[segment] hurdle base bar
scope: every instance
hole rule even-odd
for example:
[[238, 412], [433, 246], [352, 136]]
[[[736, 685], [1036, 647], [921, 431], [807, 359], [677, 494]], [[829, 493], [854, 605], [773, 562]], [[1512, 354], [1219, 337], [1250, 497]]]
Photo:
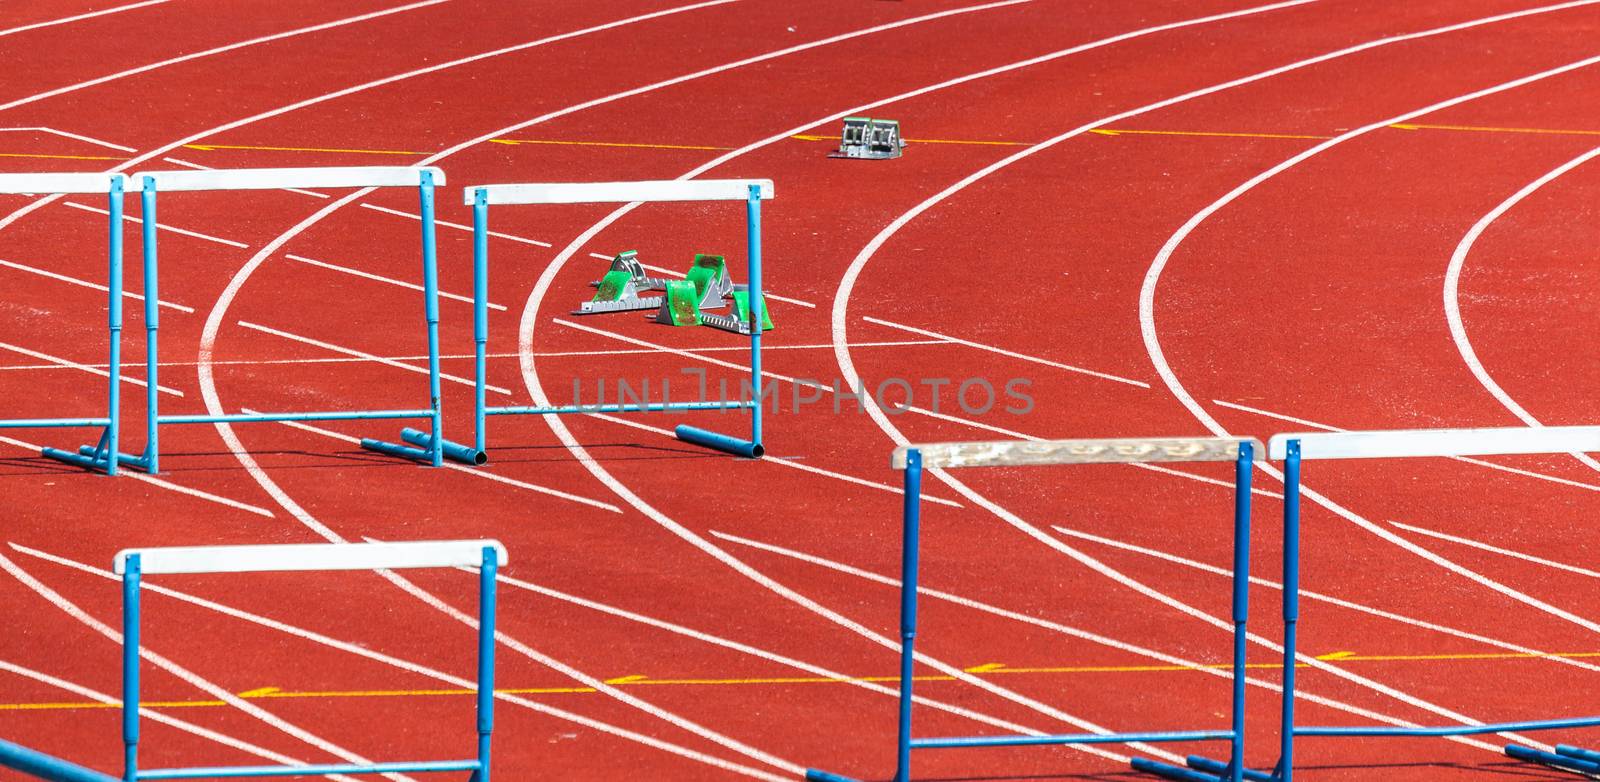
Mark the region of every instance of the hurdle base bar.
[[[105, 471], [108, 465], [107, 453], [94, 446], [83, 445], [79, 447], [76, 453], [55, 448], [47, 447], [41, 449], [41, 456], [90, 470]], [[118, 465], [135, 467], [148, 472], [149, 463], [147, 458], [126, 453], [118, 453]]]
[[[1135, 770], [1182, 782], [1216, 782], [1231, 779], [1232, 764], [1200, 756], [1192, 755], [1186, 758], [1186, 767], [1180, 767], [1143, 758], [1134, 758], [1130, 763]], [[1277, 774], [1244, 768], [1241, 776], [1249, 782], [1277, 782], [1280, 778]]]
[[1549, 767], [1589, 775], [1600, 775], [1600, 753], [1566, 745], [1556, 745], [1555, 754], [1513, 744], [1505, 747], [1504, 752], [1508, 757]]
[[0, 739], [0, 768], [10, 768], [35, 777], [63, 782], [119, 782], [115, 778], [56, 757]]
[[425, 448], [418, 448], [370, 438], [362, 438], [359, 445], [364, 449], [391, 456], [413, 460], [431, 462], [433, 454]]
[[807, 769], [805, 779], [809, 782], [859, 782], [856, 779], [817, 769]]
[[[443, 456], [450, 460], [473, 466], [481, 466], [487, 463], [488, 459], [486, 452], [469, 445], [462, 444], [443, 438], [440, 447]], [[431, 434], [414, 428], [406, 427], [401, 430], [401, 439], [406, 443], [428, 451], [432, 448], [434, 439]]]
[[292, 766], [287, 765], [177, 768], [144, 770], [137, 772], [137, 780], [191, 779], [275, 776], [317, 776], [333, 774], [370, 774], [478, 771], [481, 767], [478, 760], [402, 762], [363, 764], [335, 764]]
[[711, 449], [749, 458], [761, 458], [764, 454], [764, 448], [761, 444], [703, 429], [686, 425], [679, 425], [673, 430], [677, 439]]

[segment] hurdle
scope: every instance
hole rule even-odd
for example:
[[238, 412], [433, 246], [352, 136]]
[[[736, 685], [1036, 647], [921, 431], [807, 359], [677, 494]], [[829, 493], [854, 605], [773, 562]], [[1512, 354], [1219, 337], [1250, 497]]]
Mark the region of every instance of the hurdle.
[[[761, 327], [752, 328], [750, 370], [756, 400], [748, 400], [554, 406], [489, 406], [486, 402], [487, 376], [486, 364], [488, 331], [489, 207], [493, 205], [678, 202], [693, 201], [744, 201], [746, 206], [750, 315], [750, 323], [761, 324], [766, 310], [762, 296], [761, 202], [775, 197], [772, 180], [667, 180], [605, 183], [541, 183], [484, 185], [465, 188], [464, 203], [474, 208], [474, 240], [475, 438], [473, 446], [448, 441], [443, 444], [444, 456], [466, 464], [481, 465], [487, 462], [486, 417], [505, 415], [544, 415], [738, 409], [750, 409], [752, 434], [748, 440], [686, 425], [676, 426], [675, 437], [690, 443], [740, 456], [756, 458], [763, 456], [761, 394]], [[427, 433], [407, 428], [400, 435], [405, 442], [418, 446], [431, 442]]]
[[[1241, 781], [1242, 777], [1244, 726], [1246, 628], [1248, 615], [1251, 479], [1252, 465], [1262, 450], [1258, 440], [1237, 438], [1137, 438], [945, 443], [904, 446], [895, 450], [891, 466], [903, 471], [904, 503], [900, 625], [901, 643], [896, 771], [892, 782], [911, 782], [910, 755], [912, 749], [1164, 742], [1229, 741], [1234, 760], [1220, 773], [1201, 773], [1135, 758], [1133, 768], [1176, 779], [1196, 782]], [[1044, 735], [1011, 735], [916, 738], [912, 737], [912, 684], [917, 615], [921, 486], [923, 470], [977, 467], [1030, 467], [1051, 465], [1228, 461], [1235, 462], [1234, 543], [1232, 602], [1233, 626], [1231, 723], [1229, 729]], [[812, 768], [805, 777], [814, 782], [857, 782], [852, 778]]]
[[[360, 445], [372, 451], [442, 465], [442, 426], [436, 247], [434, 213], [435, 187], [444, 183], [443, 171], [429, 167], [324, 167], [306, 168], [156, 171], [141, 171], [132, 176], [141, 196], [147, 384], [144, 451], [136, 455], [108, 449], [119, 456], [116, 461], [157, 475], [160, 456], [159, 432], [162, 425], [288, 421], [319, 421], [391, 419], [430, 419], [431, 427], [428, 443], [417, 448], [364, 438]], [[302, 188], [375, 188], [380, 187], [415, 187], [419, 190], [422, 236], [422, 266], [429, 363], [429, 406], [410, 409], [354, 410], [303, 412], [240, 413], [220, 415], [161, 415], [157, 382], [159, 367], [158, 335], [160, 314], [157, 300], [159, 265], [157, 195], [162, 192], [236, 191]], [[96, 450], [86, 445], [76, 454], [54, 451], [46, 455], [83, 464], [95, 458]]]
[[[123, 687], [122, 728], [125, 757], [123, 782], [175, 779], [471, 771], [470, 782], [490, 782], [490, 756], [493, 716], [496, 603], [496, 572], [508, 562], [505, 546], [492, 539], [429, 542], [260, 545], [156, 548], [123, 550], [115, 555], [113, 572], [122, 577], [123, 617]], [[163, 574], [230, 574], [297, 571], [331, 571], [479, 567], [478, 665], [476, 691], [476, 758], [461, 760], [393, 762], [378, 763], [165, 768], [142, 770], [138, 768], [140, 685], [141, 584], [144, 576]], [[81, 782], [102, 782], [96, 778], [83, 778]]]
[[[1573, 427], [1388, 430], [1278, 434], [1269, 440], [1269, 458], [1284, 461], [1284, 507], [1283, 618], [1285, 634], [1283, 658], [1284, 684], [1280, 731], [1280, 755], [1276, 768], [1270, 773], [1248, 769], [1244, 778], [1256, 782], [1292, 782], [1295, 739], [1301, 737], [1446, 737], [1595, 726], [1600, 726], [1600, 717], [1501, 722], [1492, 724], [1409, 727], [1387, 726], [1298, 726], [1295, 718], [1297, 630], [1299, 617], [1301, 481], [1303, 460], [1370, 459], [1600, 452], [1600, 426]], [[1504, 750], [1511, 757], [1587, 773], [1600, 773], [1600, 755], [1569, 747], [1558, 748], [1558, 755], [1511, 745]], [[1187, 764], [1196, 769], [1216, 768], [1219, 762], [1191, 756]]]
[[[109, 219], [108, 254], [108, 322], [109, 326], [107, 415], [103, 417], [85, 418], [0, 419], [0, 429], [102, 427], [102, 433], [96, 446], [86, 448], [86, 454], [72, 453], [53, 448], [42, 448], [43, 456], [116, 475], [118, 464], [108, 456], [117, 452], [120, 435], [121, 334], [123, 326], [124, 273], [123, 220], [126, 177], [121, 174], [89, 173], [0, 174], [0, 193], [31, 195], [72, 194], [97, 194], [107, 196]], [[147, 291], [147, 299], [154, 302], [155, 294]], [[155, 389], [155, 381], [150, 379], [150, 388]]]

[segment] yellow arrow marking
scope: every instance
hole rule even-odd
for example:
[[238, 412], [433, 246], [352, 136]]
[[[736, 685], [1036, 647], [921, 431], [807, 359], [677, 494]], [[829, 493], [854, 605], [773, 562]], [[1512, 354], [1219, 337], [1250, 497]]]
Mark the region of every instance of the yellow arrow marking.
[[988, 673], [997, 671], [1005, 667], [1003, 663], [987, 663], [963, 669], [968, 673]]
[[658, 149], [689, 150], [730, 150], [735, 148], [730, 147], [641, 143], [596, 142], [590, 141], [501, 139], [491, 139], [491, 143], [510, 145], [550, 145]]
[[1556, 135], [1600, 136], [1600, 130], [1549, 129], [1506, 127], [1439, 125], [1403, 123], [1387, 126], [1394, 129], [1409, 130], [1438, 130], [1472, 132]]
[[1340, 651], [1317, 656], [1318, 660], [1329, 661], [1349, 659], [1355, 657], [1355, 652], [1351, 651]]
[[648, 678], [646, 675], [630, 675], [604, 680], [607, 685], [619, 685], [637, 683], [641, 682]]
[[354, 154], [422, 156], [430, 153], [393, 150], [293, 147], [207, 144], [186, 144], [184, 148], [202, 151], [228, 150], [233, 151], [269, 151]]
[[238, 693], [238, 697], [245, 698], [256, 698], [265, 697], [281, 691], [281, 688], [275, 687], [263, 687], [244, 692]]

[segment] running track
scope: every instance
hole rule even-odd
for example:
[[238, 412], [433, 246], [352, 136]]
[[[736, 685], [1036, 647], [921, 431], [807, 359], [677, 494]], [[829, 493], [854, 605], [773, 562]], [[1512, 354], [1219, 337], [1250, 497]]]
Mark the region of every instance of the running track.
[[[0, 445], [7, 548], [1, 549], [0, 735], [110, 770], [118, 757], [117, 711], [82, 705], [117, 692], [116, 590], [101, 572], [116, 549], [136, 545], [497, 536], [513, 551], [502, 616], [503, 687], [495, 771], [504, 778], [794, 778], [805, 765], [879, 778], [889, 770], [893, 707], [880, 681], [817, 681], [892, 674], [899, 502], [885, 458], [895, 442], [1011, 436], [1051, 437], [1586, 422], [1593, 263], [1594, 135], [1387, 127], [1600, 130], [1593, 102], [1592, 48], [1600, 3], [1419, 2], [1381, 9], [1335, 0], [1282, 3], [855, 2], [541, 3], [537, 13], [496, 2], [206, 4], [177, 0], [151, 4], [23, 3], [0, 12], [0, 50], [13, 62], [0, 104], [6, 171], [436, 162], [450, 172], [439, 218], [468, 223], [454, 186], [489, 181], [751, 176], [779, 182], [767, 220], [770, 289], [799, 303], [777, 302], [768, 371], [789, 379], [1028, 378], [1035, 411], [963, 415], [947, 387], [940, 411], [833, 413], [831, 398], [768, 419], [772, 460], [757, 465], [705, 455], [660, 433], [681, 419], [717, 426], [718, 416], [495, 420], [493, 464], [483, 475], [394, 464], [354, 448], [370, 425], [167, 428], [164, 482], [97, 479], [38, 460], [24, 443], [72, 444], [59, 433], [12, 432]], [[1183, 476], [1107, 466], [1021, 483], [1000, 473], [929, 482], [925, 607], [919, 733], [1155, 729], [1223, 723], [1226, 678], [1170, 668], [1225, 660], [1226, 582], [1197, 566], [1227, 563], [1226, 493], [1198, 468]], [[1308, 468], [1306, 587], [1342, 603], [1308, 602], [1300, 643], [1309, 656], [1353, 652], [1302, 673], [1304, 722], [1441, 722], [1584, 714], [1598, 667], [1590, 658], [1528, 659], [1531, 651], [1584, 655], [1600, 647], [1582, 599], [1596, 577], [1570, 529], [1600, 498], [1600, 473], [1570, 457]], [[149, 598], [147, 697], [166, 724], [147, 724], [146, 765], [452, 756], [463, 748], [472, 699], [452, 693], [470, 673], [472, 580], [461, 573], [158, 580], [182, 594]], [[163, 400], [172, 412], [414, 403], [422, 333], [415, 291], [331, 270], [326, 263], [404, 281], [415, 277], [415, 205], [401, 195], [271, 193], [163, 199], [164, 247]], [[626, 247], [665, 267], [742, 242], [738, 210], [666, 207], [615, 214], [600, 206], [496, 211], [490, 381], [518, 399], [570, 400], [573, 382], [737, 377], [733, 342], [619, 318], [575, 321], [566, 315], [605, 256]], [[97, 202], [0, 202], [5, 416], [55, 415], [99, 398], [99, 380], [78, 367], [103, 361], [101, 293], [60, 279], [101, 280]], [[1310, 779], [1541, 778], [1491, 751], [1498, 741], [1305, 742], [1299, 755]], [[1106, 778], [1146, 747], [920, 753], [925, 778]], [[911, 137], [1006, 144], [916, 144], [896, 163], [855, 165], [822, 158], [837, 116], [859, 110], [900, 119]], [[1272, 764], [1276, 670], [1253, 671], [1250, 762]], [[1258, 481], [1256, 575], [1276, 581], [1276, 481]], [[469, 234], [441, 226], [442, 290], [470, 291]], [[1276, 590], [1259, 586], [1252, 662], [1274, 663]], [[445, 352], [469, 352], [467, 305], [444, 301]], [[448, 430], [467, 432], [470, 388], [447, 383]], [[637, 147], [494, 143], [490, 139], [607, 142]]]

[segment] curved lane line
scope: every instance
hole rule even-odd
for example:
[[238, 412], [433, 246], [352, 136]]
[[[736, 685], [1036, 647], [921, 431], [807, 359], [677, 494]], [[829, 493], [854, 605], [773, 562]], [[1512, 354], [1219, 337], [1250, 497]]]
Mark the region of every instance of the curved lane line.
[[[1032, 0], [1002, 0], [981, 5], [953, 9], [854, 31], [790, 47], [588, 101], [529, 120], [456, 145], [418, 163], [429, 166], [450, 155], [502, 135], [583, 110], [685, 82], [826, 45], [938, 19], [1025, 3]], [[264, 246], [236, 273], [209, 313], [201, 338], [199, 364], [200, 385], [208, 410], [219, 415], [222, 408], [216, 389], [211, 362], [218, 333], [231, 304], [255, 270], [288, 241], [340, 209], [371, 192], [371, 187], [335, 200]], [[538, 659], [563, 673], [580, 676], [586, 683], [627, 704], [720, 745], [782, 769], [803, 771], [803, 767], [778, 759], [723, 734], [653, 706], [629, 694], [621, 692], [552, 659], [539, 655]], [[266, 474], [226, 423], [216, 426], [231, 451], [256, 481], [290, 514], [321, 536], [337, 542], [344, 539], [300, 506]], [[406, 590], [441, 611], [446, 607], [420, 590]], [[502, 635], [500, 640], [530, 657], [538, 653]]]
[[[836, 357], [845, 379], [854, 385], [861, 383], [848, 350], [846, 314], [849, 298], [864, 266], [889, 238], [922, 213], [974, 183], [1010, 165], [1091, 130], [1197, 98], [1375, 48], [1521, 18], [1595, 4], [1595, 0], [1581, 0], [1493, 16], [1424, 31], [1374, 40], [1099, 119], [1016, 153], [978, 171], [927, 200], [895, 220], [867, 244], [850, 266], [836, 293], [832, 316]], [[973, 502], [982, 506], [1023, 533], [1130, 589], [1220, 629], [1230, 630], [1232, 626], [1134, 579], [1036, 527], [966, 486], [946, 471], [933, 470], [938, 477]], [[1192, 412], [1221, 436], [1226, 433], [1184, 392], [1161, 357], [1153, 333], [1153, 323], [1146, 319], [1149, 294], [1153, 292], [1153, 281], [1176, 241], [1171, 241], [1141, 289], [1141, 324], [1148, 348], [1163, 380]], [[1381, 693], [1399, 701], [1466, 724], [1480, 724], [1476, 720], [1305, 654], [1297, 658], [1309, 665]], [[910, 441], [893, 425], [871, 398], [862, 403], [871, 417], [896, 444], [907, 445]], [[1452, 737], [1461, 742], [1499, 753], [1499, 748], [1474, 739]], [[1587, 66], [1590, 59], [1545, 73], [1544, 77]], [[1362, 129], [1359, 134], [1428, 112], [1423, 111]], [[1251, 641], [1280, 652], [1282, 647], [1257, 635]], [[1340, 141], [1336, 139], [1318, 145], [1314, 150], [1331, 147]], [[1397, 536], [1366, 523], [1378, 533], [1398, 540]], [[1196, 224], [1210, 213], [1204, 212], [1190, 222]], [[1321, 497], [1309, 489], [1304, 490], [1307, 497]], [[1262, 465], [1271, 474], [1271, 466]]]
[[[1523, 200], [1554, 180], [1600, 155], [1600, 146], [1567, 162], [1525, 186], [1482, 217], [1465, 235], [1453, 253], [1447, 269], [1443, 291], [1444, 308], [1452, 338], [1463, 360], [1479, 383], [1505, 408], [1530, 427], [1545, 426], [1508, 394], [1491, 376], [1477, 355], [1466, 332], [1460, 310], [1459, 283], [1461, 272], [1475, 243], [1490, 225]], [[1572, 457], [1600, 473], [1600, 463], [1586, 453], [1573, 453]]]
[[[552, 418], [546, 422], [579, 462], [625, 501], [680, 538], [771, 591], [879, 645], [898, 651], [899, 644], [775, 581], [651, 506], [594, 460], [561, 421]], [[732, 159], [824, 123], [881, 106], [995, 75], [1167, 30], [1171, 30], [1302, 5], [1315, 0], [1292, 0], [1238, 11], [1145, 28], [957, 78], [839, 112], [725, 154], [679, 177], [690, 179]], [[538, 308], [563, 265], [600, 232], [639, 205], [629, 204], [614, 211], [575, 239], [545, 268], [525, 306], [519, 337], [519, 351], [523, 358], [523, 378], [536, 404], [549, 404], [537, 374], [531, 336]], [[918, 652], [915, 659], [958, 680], [1094, 733], [1109, 731]], [[1072, 749], [1123, 761], [1127, 758], [1090, 746], [1075, 745]], [[1158, 757], [1171, 758], [1173, 754], [1153, 747], [1132, 745]]]
[[[369, 765], [372, 761], [293, 724], [239, 697], [235, 694], [145, 647], [140, 650], [140, 657], [183, 681], [278, 730], [307, 744], [351, 763]], [[18, 566], [0, 553], [0, 567], [37, 594], [76, 620], [120, 646], [124, 640], [122, 634], [101, 622]], [[383, 774], [388, 778], [397, 782], [416, 782], [411, 777], [401, 774]]]
[[[282, 32], [225, 45], [148, 64], [39, 93], [0, 104], [0, 111], [3, 111], [170, 66], [214, 55], [252, 46], [330, 29], [443, 3], [451, 0], [424, 0], [411, 4]], [[137, 6], [124, 6], [130, 9]], [[7, 34], [0, 30], [0, 35]]]

